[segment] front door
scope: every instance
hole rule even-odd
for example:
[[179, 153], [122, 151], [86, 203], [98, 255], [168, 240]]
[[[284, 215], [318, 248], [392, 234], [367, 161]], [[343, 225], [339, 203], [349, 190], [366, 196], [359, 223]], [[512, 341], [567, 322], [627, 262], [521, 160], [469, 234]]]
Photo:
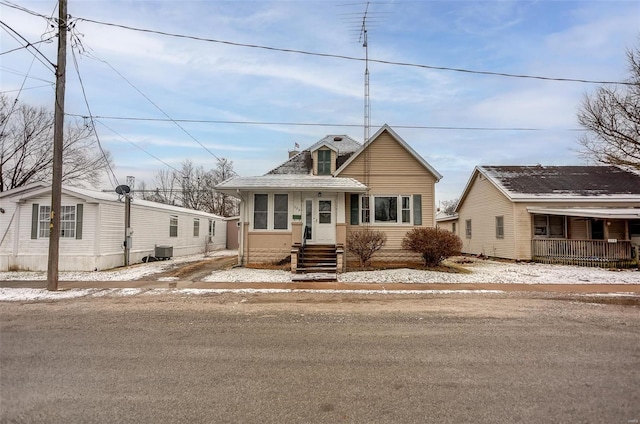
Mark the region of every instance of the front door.
[[319, 197], [305, 199], [304, 203], [305, 207], [305, 226], [303, 234], [308, 244], [335, 244], [335, 199]]

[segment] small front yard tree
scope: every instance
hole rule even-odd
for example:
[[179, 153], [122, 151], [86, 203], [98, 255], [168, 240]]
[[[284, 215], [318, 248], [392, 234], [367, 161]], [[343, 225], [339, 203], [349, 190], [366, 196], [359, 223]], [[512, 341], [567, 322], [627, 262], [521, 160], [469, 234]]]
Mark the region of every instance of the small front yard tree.
[[407, 233], [402, 242], [402, 249], [409, 250], [421, 254], [425, 266], [438, 266], [445, 258], [460, 254], [462, 246], [462, 241], [457, 235], [449, 231], [436, 228], [430, 228], [421, 227], [413, 229]]
[[367, 267], [374, 253], [382, 248], [386, 242], [386, 234], [380, 231], [363, 228], [365, 229], [351, 231], [348, 233], [347, 240], [347, 246], [350, 252], [351, 252], [359, 258], [361, 268]]

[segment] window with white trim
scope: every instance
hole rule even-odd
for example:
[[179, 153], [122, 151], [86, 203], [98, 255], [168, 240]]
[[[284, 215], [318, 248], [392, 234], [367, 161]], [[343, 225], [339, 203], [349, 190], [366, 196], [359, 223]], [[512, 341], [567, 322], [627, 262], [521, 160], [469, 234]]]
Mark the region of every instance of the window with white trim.
[[171, 217], [170, 215], [169, 235], [171, 237], [177, 237], [178, 235], [178, 216], [172, 215]]
[[199, 237], [200, 220], [198, 218], [194, 218], [193, 227], [193, 236], [195, 237]]
[[[76, 206], [61, 206], [60, 215], [60, 238], [76, 238]], [[39, 207], [38, 228], [38, 238], [49, 238], [50, 232], [50, 221], [51, 207], [47, 205], [42, 205]]]
[[274, 194], [273, 199], [274, 206], [273, 219], [273, 228], [279, 230], [286, 230], [288, 227], [288, 194]]
[[253, 230], [289, 230], [289, 195], [284, 193], [266, 194], [261, 194], [255, 193], [253, 200]]
[[39, 225], [38, 238], [48, 238], [50, 233], [49, 227], [51, 207], [47, 206], [41, 205], [39, 209]]
[[402, 223], [410, 223], [411, 219], [411, 198], [408, 196], [402, 196], [401, 198], [402, 218]]
[[504, 217], [502, 216], [496, 216], [495, 219], [495, 234], [497, 239], [503, 239], [504, 237]]
[[465, 221], [465, 234], [467, 239], [471, 239], [472, 237], [472, 221], [473, 220], [469, 219]]
[[267, 229], [268, 223], [268, 194], [254, 194], [254, 218], [253, 223], [254, 225], [254, 229]]
[[362, 196], [361, 199], [361, 222], [364, 223], [369, 223], [370, 221], [370, 198], [367, 196]]
[[[362, 223], [389, 224], [411, 224], [413, 213], [413, 204], [412, 197], [407, 195], [395, 195], [387, 196], [374, 195], [370, 196], [361, 196], [361, 219]], [[373, 221], [371, 221], [371, 216], [370, 205], [373, 204]]]

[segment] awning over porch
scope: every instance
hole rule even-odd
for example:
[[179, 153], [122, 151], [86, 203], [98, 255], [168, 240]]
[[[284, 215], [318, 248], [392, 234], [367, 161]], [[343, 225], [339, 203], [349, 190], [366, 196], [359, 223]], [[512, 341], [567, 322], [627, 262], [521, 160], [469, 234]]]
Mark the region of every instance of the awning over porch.
[[527, 207], [527, 212], [534, 214], [557, 215], [581, 217], [603, 219], [640, 219], [640, 208], [567, 208], [532, 207]]
[[256, 191], [260, 190], [273, 191], [279, 190], [290, 191], [315, 191], [338, 192], [362, 193], [366, 192], [367, 187], [355, 179], [338, 177], [291, 174], [281, 175], [269, 175], [250, 177], [238, 177], [230, 179], [216, 186], [215, 190], [225, 194], [236, 196], [238, 191]]

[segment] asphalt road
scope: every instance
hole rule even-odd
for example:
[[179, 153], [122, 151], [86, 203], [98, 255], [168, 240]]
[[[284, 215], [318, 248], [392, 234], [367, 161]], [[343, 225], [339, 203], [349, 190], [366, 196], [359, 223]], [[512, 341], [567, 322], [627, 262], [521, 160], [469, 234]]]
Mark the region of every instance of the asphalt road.
[[637, 423], [640, 419], [640, 307], [518, 295], [399, 296], [291, 293], [279, 295], [221, 295], [189, 296], [167, 295], [88, 299], [32, 303], [0, 303], [0, 419], [2, 423], [427, 423]]

